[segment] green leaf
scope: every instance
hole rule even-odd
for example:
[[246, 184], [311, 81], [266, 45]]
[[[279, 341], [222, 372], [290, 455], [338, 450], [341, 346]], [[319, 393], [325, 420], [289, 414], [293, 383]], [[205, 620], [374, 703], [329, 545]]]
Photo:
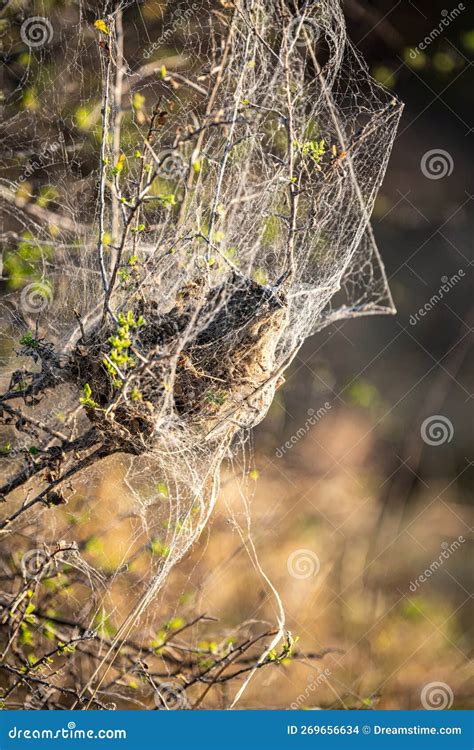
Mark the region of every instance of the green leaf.
[[103, 33], [107, 35], [109, 34], [109, 30], [106, 23], [103, 19], [99, 19], [95, 21], [94, 26], [96, 29]]

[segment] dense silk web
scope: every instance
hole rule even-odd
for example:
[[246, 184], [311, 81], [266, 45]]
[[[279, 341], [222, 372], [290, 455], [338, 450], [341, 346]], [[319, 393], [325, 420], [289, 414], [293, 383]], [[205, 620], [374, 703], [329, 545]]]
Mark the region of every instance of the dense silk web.
[[[395, 311], [369, 220], [382, 181], [401, 112], [400, 102], [372, 79], [346, 34], [341, 7], [333, 0], [295, 4], [277, 0], [244, 0], [210, 3], [200, 0], [163, 13], [158, 37], [151, 37], [139, 3], [106, 6], [94, 16], [85, 3], [68, 3], [63, 16], [37, 19], [44, 43], [11, 17], [12, 69], [3, 125], [4, 169], [0, 190], [3, 225], [3, 271], [7, 292], [1, 304], [7, 327], [3, 336], [6, 442], [4, 491], [16, 491], [17, 513], [9, 497], [7, 534], [34, 527], [50, 551], [59, 538], [74, 539], [74, 530], [59, 528], [44, 504], [54, 505], [86, 493], [80, 468], [94, 467], [96, 480], [125, 481], [134, 499], [127, 514], [129, 548], [113, 571], [95, 569], [73, 545], [55, 552], [54, 565], [70, 564], [95, 596], [80, 604], [84, 623], [93, 628], [100, 607], [114, 586], [142, 592], [137, 604], [113, 635], [111, 648], [126, 638], [177, 563], [205, 528], [217, 499], [222, 462], [229, 458], [239, 472], [245, 465], [247, 432], [264, 418], [286, 371], [305, 339], [337, 319]], [[62, 45], [65, 63], [60, 70], [49, 62], [51, 45]], [[262, 576], [246, 527], [239, 524], [243, 540]], [[9, 484], [26, 470], [34, 489]], [[95, 666], [86, 686], [102, 684], [101, 667]], [[285, 620], [280, 610], [279, 631], [265, 653], [281, 639]], [[130, 563], [145, 551], [147, 562], [137, 569]], [[93, 496], [85, 503], [94, 514]]]

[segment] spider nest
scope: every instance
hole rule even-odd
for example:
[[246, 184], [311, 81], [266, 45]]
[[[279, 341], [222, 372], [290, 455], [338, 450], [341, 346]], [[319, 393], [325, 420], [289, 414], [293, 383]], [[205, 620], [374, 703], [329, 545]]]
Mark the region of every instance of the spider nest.
[[165, 425], [170, 423], [186, 425], [199, 441], [217, 430], [254, 425], [265, 416], [275, 389], [272, 379], [278, 342], [285, 325], [287, 302], [283, 293], [234, 272], [221, 285], [207, 290], [202, 278], [180, 288], [170, 311], [163, 313], [157, 300], [141, 298], [130, 312], [119, 314], [116, 327], [101, 326], [79, 341], [72, 356], [70, 368], [74, 381], [84, 389], [82, 401], [88, 417], [112, 448], [136, 454], [149, 451]]

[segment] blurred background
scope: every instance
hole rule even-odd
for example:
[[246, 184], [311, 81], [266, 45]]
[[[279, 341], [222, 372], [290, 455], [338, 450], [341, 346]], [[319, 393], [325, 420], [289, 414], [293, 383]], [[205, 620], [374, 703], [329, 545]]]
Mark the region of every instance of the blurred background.
[[[423, 687], [439, 682], [442, 699], [458, 709], [472, 705], [473, 686], [469, 663], [472, 652], [472, 392], [474, 364], [472, 346], [473, 298], [472, 273], [472, 131], [474, 24], [467, 8], [423, 51], [412, 53], [452, 9], [444, 3], [349, 0], [345, 5], [349, 33], [377, 79], [396, 92], [406, 105], [386, 176], [374, 211], [374, 227], [398, 312], [395, 317], [374, 317], [338, 323], [306, 342], [266, 418], [254, 436], [256, 478], [252, 513], [255, 542], [263, 566], [282, 597], [289, 627], [303, 651], [319, 652], [331, 646], [341, 651], [314, 663], [296, 664], [257, 675], [244, 699], [247, 705], [345, 707], [420, 708]], [[180, 573], [185, 576], [197, 564], [194, 581], [206, 610], [229, 622], [274, 615], [271, 595], [261, 589], [247, 557], [226, 522], [226, 510], [220, 504], [210, 532]], [[434, 158], [439, 161], [432, 173], [422, 164]]]
[[[374, 77], [395, 92], [406, 104], [387, 174], [374, 210], [374, 227], [398, 313], [392, 317], [372, 317], [337, 323], [306, 342], [279, 391], [268, 416], [252, 436], [253, 452], [244, 489], [227, 468], [217, 509], [206, 532], [174, 572], [143, 627], [147, 633], [173, 618], [189, 619], [204, 611], [219, 621], [199, 624], [192, 631], [203, 652], [213, 653], [228, 634], [252, 629], [254, 622], [276, 623], [276, 598], [253, 563], [230, 519], [242, 509], [242, 492], [249, 498], [254, 543], [262, 569], [280, 594], [299, 657], [258, 671], [239, 706], [267, 708], [403, 708], [472, 706], [473, 685], [469, 665], [472, 648], [472, 544], [470, 499], [474, 472], [472, 458], [473, 289], [472, 284], [472, 132], [474, 21], [467, 5], [405, 0], [347, 0], [345, 6], [349, 35], [366, 60]], [[111, 524], [110, 516], [127, 520], [128, 498], [121, 465], [112, 464], [94, 483], [79, 487], [68, 506], [57, 508], [47, 519], [56, 538], [76, 538], [90, 563], [114, 571], [128, 545], [128, 522]], [[17, 112], [35, 112], [38, 84], [23, 86], [20, 53], [5, 60], [8, 85], [22, 89]], [[145, 20], [151, 41], [159, 33], [166, 2], [137, 2], [132, 29]], [[84, 136], [83, 166], [93, 160], [94, 148], [88, 149], [88, 132], [96, 127], [95, 109], [84, 101], [74, 114], [74, 124]], [[14, 262], [6, 244], [5, 291], [22, 280], [21, 253]], [[131, 589], [121, 590], [107, 615], [108, 628], [128, 604]], [[68, 4], [50, 2], [34, 9], [40, 15], [63, 12], [67, 18]], [[167, 41], [168, 68], [181, 41], [179, 27]], [[18, 2], [14, 12], [30, 15], [31, 8]], [[210, 695], [206, 707], [219, 706], [219, 698]], [[77, 601], [64, 584], [61, 596]], [[43, 207], [52, 205], [42, 186]], [[41, 181], [40, 169], [29, 182]]]

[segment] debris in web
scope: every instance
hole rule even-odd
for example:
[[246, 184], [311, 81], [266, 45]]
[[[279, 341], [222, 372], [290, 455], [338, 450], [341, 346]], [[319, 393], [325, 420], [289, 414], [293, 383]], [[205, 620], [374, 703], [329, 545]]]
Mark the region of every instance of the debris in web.
[[[402, 108], [392, 94], [374, 81], [348, 38], [340, 5], [332, 0], [292, 5], [282, 0], [242, 0], [217, 4], [203, 2], [171, 29], [182, 48], [168, 63], [163, 59], [163, 40], [145, 40], [124, 58], [123, 43], [129, 3], [91, 25], [73, 16], [65, 28], [63, 77], [45, 90], [40, 106], [26, 106], [3, 125], [3, 138], [10, 177], [1, 179], [0, 192], [5, 225], [3, 271], [10, 290], [2, 305], [7, 321], [6, 343], [11, 353], [9, 378], [0, 409], [14, 433], [14, 453], [9, 456], [4, 496], [32, 481], [36, 489], [3, 523], [10, 532], [45, 505], [61, 504], [73, 478], [90, 466], [104, 472], [111, 455], [129, 455], [125, 480], [136, 498], [137, 542], [143, 533], [155, 544], [154, 569], [137, 606], [116, 633], [114, 643], [125, 636], [206, 525], [216, 502], [222, 463], [265, 416], [291, 362], [306, 338], [334, 321], [360, 315], [395, 312], [369, 221], [385, 171]], [[32, 64], [24, 71], [23, 92], [13, 84], [5, 110], [20, 96], [36, 97], [34, 66], [48, 59], [48, 47], [29, 45]], [[100, 59], [99, 86], [81, 67], [93, 44]], [[72, 124], [65, 95], [68, 84], [77, 100]], [[33, 457], [30, 451], [33, 433], [38, 447]], [[36, 183], [24, 170], [36, 170]]]

